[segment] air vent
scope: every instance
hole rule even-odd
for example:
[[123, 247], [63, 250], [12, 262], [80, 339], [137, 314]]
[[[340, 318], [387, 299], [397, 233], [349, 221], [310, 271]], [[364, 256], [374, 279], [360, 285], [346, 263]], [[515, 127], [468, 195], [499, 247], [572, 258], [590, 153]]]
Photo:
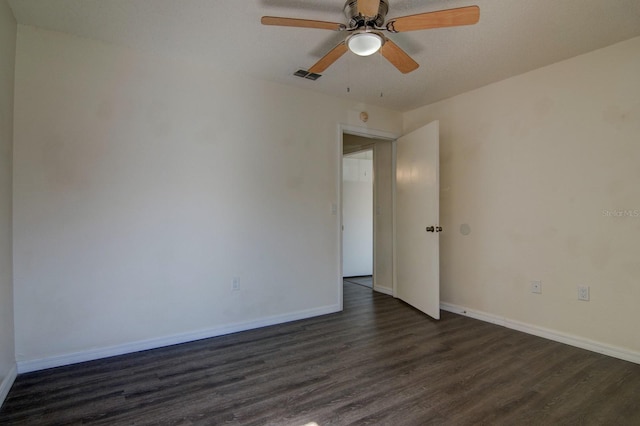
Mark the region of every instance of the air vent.
[[294, 73], [294, 75], [303, 78], [311, 80], [316, 80], [321, 77], [321, 74], [313, 73], [300, 69]]

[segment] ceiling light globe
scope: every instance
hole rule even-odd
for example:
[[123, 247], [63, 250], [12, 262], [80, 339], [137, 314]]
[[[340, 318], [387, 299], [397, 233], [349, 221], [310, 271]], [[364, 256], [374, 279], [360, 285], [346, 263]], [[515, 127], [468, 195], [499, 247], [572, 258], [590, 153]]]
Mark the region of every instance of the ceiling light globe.
[[383, 43], [382, 37], [377, 34], [369, 32], [365, 32], [361, 33], [355, 34], [348, 39], [348, 48], [354, 53], [360, 56], [369, 56], [377, 52], [381, 47]]

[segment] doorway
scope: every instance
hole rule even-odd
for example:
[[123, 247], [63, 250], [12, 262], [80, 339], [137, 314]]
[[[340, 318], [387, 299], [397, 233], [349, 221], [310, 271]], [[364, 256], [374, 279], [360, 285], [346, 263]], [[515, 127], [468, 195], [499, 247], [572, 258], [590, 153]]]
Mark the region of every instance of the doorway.
[[[434, 121], [401, 137], [384, 132], [345, 125], [339, 125], [340, 157], [342, 163], [345, 140], [353, 136], [363, 137], [365, 141], [362, 145], [373, 143], [374, 210], [373, 219], [373, 290], [395, 296], [412, 305], [435, 319], [439, 319], [439, 234], [443, 229], [439, 223], [439, 123]], [[343, 301], [342, 256], [344, 243], [342, 226], [337, 230], [340, 234], [340, 249], [339, 253], [340, 273], [339, 301], [341, 308]], [[343, 202], [342, 176], [340, 176], [340, 206]]]
[[358, 145], [349, 145], [356, 138], [346, 136], [342, 164], [343, 168], [342, 191], [343, 250], [342, 254], [343, 274], [343, 279], [352, 283], [373, 288], [373, 247], [374, 235], [373, 215], [374, 205], [373, 197], [374, 191], [374, 158], [373, 143], [363, 149]]
[[[393, 187], [393, 142], [395, 135], [355, 128], [342, 129], [342, 147], [343, 175], [341, 181], [342, 230], [341, 243], [342, 278], [371, 288], [375, 291], [393, 295], [393, 200], [392, 195]], [[368, 183], [368, 196], [360, 195], [360, 218], [356, 224], [350, 213], [356, 198], [351, 195], [355, 187], [367, 187]], [[359, 251], [361, 264], [365, 255], [368, 260], [369, 269], [354, 269], [350, 260], [354, 256], [353, 247]], [[367, 230], [369, 235], [354, 242], [351, 231], [359, 227], [361, 231]]]

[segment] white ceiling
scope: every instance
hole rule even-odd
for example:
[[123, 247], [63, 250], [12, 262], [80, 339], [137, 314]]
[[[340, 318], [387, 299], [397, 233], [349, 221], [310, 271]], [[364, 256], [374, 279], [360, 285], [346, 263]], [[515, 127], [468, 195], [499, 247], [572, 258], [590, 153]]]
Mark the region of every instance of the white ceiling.
[[480, 6], [480, 22], [473, 26], [420, 31], [389, 36], [420, 64], [420, 69], [404, 76], [378, 54], [362, 59], [348, 52], [314, 82], [292, 76], [295, 70], [308, 68], [344, 38], [345, 34], [323, 30], [261, 26], [261, 15], [269, 15], [346, 22], [342, 10], [345, 0], [9, 0], [18, 23], [54, 30], [134, 48], [185, 58], [196, 58], [239, 73], [378, 105], [400, 111], [405, 111], [580, 54], [640, 35], [640, 0], [391, 0], [388, 18], [476, 4]]

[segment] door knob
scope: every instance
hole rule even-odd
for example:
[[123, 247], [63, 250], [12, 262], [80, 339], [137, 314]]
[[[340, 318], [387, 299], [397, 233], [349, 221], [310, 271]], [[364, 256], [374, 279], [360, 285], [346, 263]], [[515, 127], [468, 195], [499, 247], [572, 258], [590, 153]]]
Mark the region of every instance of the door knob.
[[435, 230], [437, 232], [442, 232], [443, 230], [443, 228], [441, 226], [437, 226]]
[[428, 226], [430, 227], [426, 227], [426, 231], [429, 232], [435, 232], [435, 227], [433, 226]]

